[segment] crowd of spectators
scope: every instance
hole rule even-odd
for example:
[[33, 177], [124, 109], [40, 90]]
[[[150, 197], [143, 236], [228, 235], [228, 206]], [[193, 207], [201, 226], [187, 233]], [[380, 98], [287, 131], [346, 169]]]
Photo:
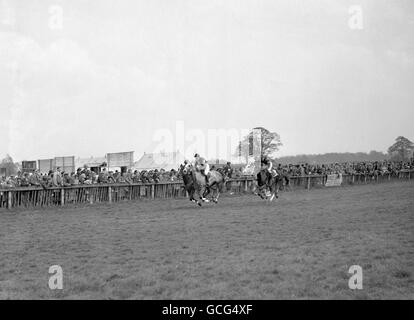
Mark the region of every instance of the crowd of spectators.
[[321, 175], [340, 173], [345, 174], [356, 174], [373, 176], [378, 175], [391, 174], [398, 175], [399, 172], [403, 170], [414, 170], [414, 157], [409, 161], [389, 161], [385, 160], [383, 161], [365, 162], [351, 163], [347, 162], [345, 163], [319, 164], [307, 164], [309, 163], [293, 165], [292, 164], [286, 165], [277, 164], [276, 169], [279, 173], [283, 173], [292, 176]]
[[63, 172], [59, 167], [54, 171], [50, 170], [48, 174], [41, 174], [38, 169], [32, 173], [25, 172], [25, 173], [18, 172], [16, 176], [6, 177], [8, 178], [2, 177], [2, 180], [0, 181], [1, 187], [25, 187], [32, 186], [55, 187], [61, 186], [65, 187], [75, 185], [84, 184], [88, 185], [93, 184], [99, 184], [104, 183], [108, 184], [115, 183], [156, 183], [168, 181], [178, 181], [179, 179], [178, 171], [173, 169], [171, 171], [159, 170], [144, 170], [140, 172], [136, 170], [134, 172], [130, 169], [125, 172], [121, 172], [117, 170], [113, 171], [109, 171], [104, 166], [99, 173], [97, 173], [86, 166], [83, 168], [78, 168], [76, 172]]
[[[46, 174], [41, 174], [38, 169], [32, 173], [24, 172], [26, 173], [18, 172], [17, 176], [0, 177], [0, 189], [20, 187], [41, 186], [45, 188], [54, 187], [66, 187], [76, 185], [123, 183], [127, 184], [138, 183], [149, 183], [172, 182], [181, 180], [180, 169], [167, 171], [162, 169], [148, 170], [139, 171], [130, 169], [125, 172], [110, 171], [104, 166], [98, 174], [86, 166], [79, 168], [74, 172], [63, 172], [59, 168]], [[392, 174], [398, 175], [398, 173], [404, 170], [414, 170], [414, 158], [407, 162], [386, 161], [367, 162], [353, 163], [311, 164], [283, 165], [279, 164], [275, 164], [273, 168], [280, 174], [290, 177], [297, 176], [318, 175], [322, 175], [338, 173], [347, 174], [377, 175]], [[242, 167], [232, 168], [229, 162], [223, 168], [229, 178], [237, 178], [244, 175]], [[213, 164], [212, 169], [216, 169]]]

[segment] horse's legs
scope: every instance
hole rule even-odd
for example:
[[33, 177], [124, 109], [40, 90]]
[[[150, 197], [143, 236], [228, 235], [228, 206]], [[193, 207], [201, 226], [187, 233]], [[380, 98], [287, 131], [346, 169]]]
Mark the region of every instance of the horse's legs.
[[218, 203], [218, 201], [220, 194], [219, 187], [217, 186], [215, 191], [216, 193], [216, 195], [213, 201], [216, 203]]
[[211, 191], [211, 189], [210, 191], [211, 186], [207, 185], [205, 186], [205, 190], [203, 194], [203, 197], [206, 198], [208, 194], [209, 195]]
[[205, 195], [208, 194], [207, 190], [205, 185], [201, 185], [199, 191], [198, 189], [199, 197], [200, 199], [205, 202], [209, 202], [209, 200], [205, 198]]
[[188, 196], [190, 201], [193, 202], [195, 202], [194, 196], [194, 192], [192, 189], [191, 191], [187, 191]]
[[217, 203], [218, 202], [219, 192], [219, 187], [217, 183], [215, 182], [209, 186], [211, 187], [209, 188], [213, 189], [212, 195], [213, 201], [213, 202]]
[[197, 201], [193, 196], [193, 194], [190, 198], [190, 201], [196, 203], [197, 203]]
[[218, 201], [218, 199], [220, 195], [220, 193], [222, 193], [225, 181], [223, 180], [222, 182], [218, 183], [217, 184], [217, 189], [216, 204]]
[[191, 191], [191, 195], [190, 200], [195, 203], [199, 205], [200, 206], [202, 206], [200, 201], [196, 200], [194, 197], [194, 196], [196, 192], [195, 188]]
[[260, 186], [258, 188], [258, 194], [262, 199], [266, 199], [266, 186], [264, 185]]
[[270, 194], [269, 196], [269, 200], [272, 201], [275, 195], [275, 186], [273, 181], [273, 184], [271, 180], [269, 186], [268, 184]]

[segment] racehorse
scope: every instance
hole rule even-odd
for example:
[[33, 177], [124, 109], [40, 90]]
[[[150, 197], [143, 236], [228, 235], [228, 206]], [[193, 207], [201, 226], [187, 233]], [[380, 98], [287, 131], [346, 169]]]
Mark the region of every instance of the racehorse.
[[[191, 191], [194, 200], [194, 193], [197, 192], [200, 199], [205, 202], [209, 202], [209, 200], [205, 197], [210, 194], [212, 189], [212, 198], [213, 202], [217, 203], [219, 198], [220, 192], [224, 184], [224, 178], [223, 174], [216, 170], [210, 170], [208, 177], [208, 184], [206, 178], [200, 171], [195, 169], [191, 164], [187, 164], [182, 171], [183, 177], [183, 181], [185, 176], [188, 183], [188, 189], [186, 188], [187, 192], [190, 189], [189, 196]], [[197, 204], [201, 205], [199, 201]]]
[[[258, 172], [257, 177], [258, 188], [259, 190], [258, 195], [263, 199], [267, 200], [272, 201], [275, 197], [278, 198], [278, 192], [283, 184], [283, 179], [287, 180], [287, 184], [289, 183], [288, 178], [285, 176], [276, 175], [269, 173], [266, 169], [262, 169], [262, 170]], [[269, 188], [270, 194], [265, 193]]]
[[194, 179], [192, 174], [191, 171], [189, 171], [187, 167], [181, 167], [179, 171], [179, 175], [181, 175], [183, 179], [184, 187], [184, 188], [187, 192], [189, 196], [189, 200], [192, 202], [196, 203], [200, 206], [201, 206], [201, 202], [195, 199], [194, 196], [196, 189], [195, 191]]

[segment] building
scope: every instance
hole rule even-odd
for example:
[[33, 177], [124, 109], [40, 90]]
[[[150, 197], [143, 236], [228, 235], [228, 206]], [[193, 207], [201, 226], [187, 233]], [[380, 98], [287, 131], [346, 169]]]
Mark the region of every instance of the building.
[[70, 173], [75, 171], [75, 157], [73, 156], [66, 156], [62, 157], [56, 157], [52, 159], [39, 159], [37, 169], [42, 173], [46, 173], [46, 175], [49, 171], [53, 171], [55, 170], [59, 167], [63, 172], [67, 172]]
[[40, 173], [46, 174], [50, 171], [54, 169], [54, 159], [39, 159], [38, 162], [38, 166], [37, 168], [39, 169]]
[[25, 173], [33, 173], [37, 168], [36, 161], [22, 161], [22, 172]]
[[133, 169], [132, 168], [134, 164], [134, 151], [130, 151], [126, 152], [106, 153], [106, 157], [108, 169], [113, 171], [116, 170], [120, 170], [120, 172], [125, 172], [129, 169]]
[[106, 167], [107, 163], [106, 157], [92, 157], [92, 156], [88, 158], [82, 158], [78, 157], [75, 161], [75, 165], [76, 169], [78, 168], [82, 168], [86, 165], [91, 170], [97, 173], [99, 173], [100, 172], [102, 167]]

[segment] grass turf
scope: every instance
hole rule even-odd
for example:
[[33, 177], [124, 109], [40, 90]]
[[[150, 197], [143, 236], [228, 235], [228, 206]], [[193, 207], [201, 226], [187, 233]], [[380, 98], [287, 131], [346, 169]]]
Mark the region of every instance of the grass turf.
[[[408, 181], [374, 185], [282, 192], [279, 199], [270, 204], [253, 195], [222, 197], [218, 205], [207, 204], [200, 208], [184, 199], [131, 202], [30, 210], [0, 211], [0, 299], [7, 299], [379, 299], [414, 299], [414, 183]], [[49, 266], [58, 264], [63, 268], [63, 290], [48, 289]], [[363, 267], [363, 290], [348, 289], [349, 267], [355, 264]]]

